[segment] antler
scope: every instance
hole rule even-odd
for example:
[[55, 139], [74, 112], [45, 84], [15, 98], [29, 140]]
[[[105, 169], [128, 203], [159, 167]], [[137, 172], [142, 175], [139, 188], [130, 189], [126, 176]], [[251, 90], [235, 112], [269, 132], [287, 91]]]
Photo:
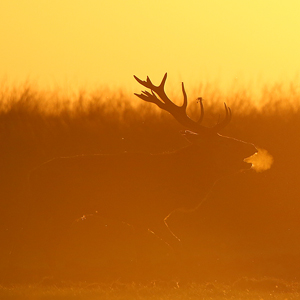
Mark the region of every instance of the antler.
[[151, 90], [151, 94], [147, 91], [142, 91], [142, 94], [134, 94], [138, 97], [147, 102], [155, 103], [159, 107], [164, 110], [168, 111], [178, 122], [190, 129], [200, 134], [207, 134], [216, 133], [223, 128], [230, 122], [231, 118], [231, 110], [224, 102], [225, 106], [226, 115], [224, 120], [211, 128], [205, 127], [201, 125], [202, 119], [203, 121], [204, 112], [203, 108], [202, 97], [198, 98], [200, 105], [201, 114], [197, 122], [189, 118], [186, 111], [188, 103], [183, 81], [182, 84], [182, 90], [184, 101], [182, 105], [178, 106], [171, 101], [166, 94], [164, 90], [164, 86], [167, 78], [167, 74], [166, 72], [159, 86], [155, 86], [147, 75], [147, 81], [144, 81], [135, 76], [134, 77], [140, 84]]

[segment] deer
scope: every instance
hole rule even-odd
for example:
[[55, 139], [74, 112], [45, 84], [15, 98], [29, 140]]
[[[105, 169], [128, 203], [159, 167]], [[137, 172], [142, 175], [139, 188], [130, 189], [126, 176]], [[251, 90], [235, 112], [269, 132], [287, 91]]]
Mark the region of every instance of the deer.
[[[225, 112], [225, 118], [212, 127], [208, 127], [201, 125], [204, 115], [203, 98], [198, 98], [200, 106], [200, 118], [195, 121], [187, 115], [188, 102], [184, 84], [182, 82], [183, 104], [179, 106], [169, 99], [165, 91], [167, 72], [159, 85], [154, 85], [149, 78], [144, 81], [135, 76], [135, 80], [142, 86], [150, 90], [133, 94], [143, 101], [155, 104], [161, 109], [169, 113], [185, 128], [181, 133], [187, 140], [189, 144], [182, 148], [172, 151], [158, 154], [144, 153], [134, 153], [79, 155], [68, 157], [57, 157], [40, 165], [31, 172], [29, 177], [30, 193], [33, 200], [32, 213], [39, 219], [35, 228], [45, 239], [54, 240], [67, 226], [80, 217], [95, 214], [130, 224], [138, 230], [149, 230], [174, 249], [180, 240], [169, 227], [167, 221], [170, 215], [177, 210], [192, 210], [196, 208], [218, 179], [228, 175], [251, 168], [251, 164], [243, 160], [257, 153], [257, 149], [253, 144], [222, 135], [218, 133], [229, 124], [232, 118], [231, 110], [224, 102]], [[46, 234], [42, 223], [48, 228]]]

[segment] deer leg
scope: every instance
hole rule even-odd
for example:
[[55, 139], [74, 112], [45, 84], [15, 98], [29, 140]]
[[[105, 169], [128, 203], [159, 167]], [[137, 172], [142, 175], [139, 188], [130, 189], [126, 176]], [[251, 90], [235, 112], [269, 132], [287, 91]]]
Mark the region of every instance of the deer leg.
[[155, 235], [159, 240], [167, 246], [170, 251], [170, 253], [174, 255], [177, 259], [181, 257], [181, 242], [179, 238], [174, 234], [168, 225], [165, 218], [163, 221], [152, 224], [151, 228], [148, 229], [148, 231]]

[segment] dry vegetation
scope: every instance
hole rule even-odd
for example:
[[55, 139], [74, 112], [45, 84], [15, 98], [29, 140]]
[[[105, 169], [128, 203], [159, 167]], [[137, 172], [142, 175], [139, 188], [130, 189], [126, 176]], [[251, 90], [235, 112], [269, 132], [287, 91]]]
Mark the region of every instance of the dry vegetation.
[[42, 300], [55, 299], [101, 300], [107, 299], [111, 300], [132, 299], [145, 300], [152, 299], [175, 300], [183, 300], [187, 299], [194, 300], [205, 299], [250, 300], [257, 299], [264, 300], [275, 299], [279, 300], [294, 299], [299, 299], [299, 287], [297, 283], [287, 285], [281, 281], [272, 279], [256, 280], [248, 280], [242, 279], [230, 285], [216, 282], [212, 283], [192, 283], [181, 286], [176, 282], [171, 281], [167, 283], [154, 281], [147, 284], [132, 283], [128, 284], [123, 284], [119, 282], [114, 282], [108, 285], [96, 283], [91, 284], [81, 283], [75, 286], [72, 284], [66, 284], [63, 286], [54, 286], [34, 285], [7, 287], [0, 287], [0, 298], [17, 300], [22, 299], [38, 299]]
[[[188, 215], [179, 214], [172, 217], [169, 224], [182, 239], [187, 271], [182, 266], [174, 271], [173, 261], [162, 262], [166, 256], [163, 247], [149, 237], [149, 252], [160, 251], [160, 258], [148, 267], [144, 281], [157, 279], [168, 280], [184, 277], [188, 282], [233, 281], [244, 276], [259, 278], [266, 276], [282, 279], [286, 282], [298, 281], [300, 274], [300, 201], [299, 168], [300, 92], [293, 83], [287, 88], [277, 84], [263, 89], [260, 99], [253, 99], [247, 90], [240, 89], [225, 97], [211, 87], [200, 87], [194, 94], [206, 93], [206, 98], [213, 100], [205, 102], [206, 115], [205, 120], [206, 125], [212, 124], [223, 111], [222, 103], [225, 99], [233, 111], [233, 122], [221, 133], [251, 142], [269, 151], [274, 156], [274, 166], [264, 173], [249, 172], [228, 178], [218, 185], [199, 211]], [[53, 273], [51, 268], [32, 265], [32, 257], [22, 254], [22, 230], [26, 224], [29, 204], [24, 194], [28, 172], [36, 166], [52, 157], [92, 153], [117, 153], [126, 151], [155, 153], [179, 148], [186, 144], [177, 132], [183, 128], [166, 113], [162, 113], [147, 103], [130, 102], [134, 96], [102, 91], [91, 93], [83, 92], [71, 97], [61, 97], [58, 92], [49, 93], [37, 91], [28, 85], [17, 89], [0, 91], [0, 146], [1, 156], [0, 191], [1, 207], [0, 236], [2, 243], [0, 251], [1, 280], [2, 284], [36, 282]], [[71, 254], [70, 265], [59, 271], [60, 276], [65, 280], [97, 282], [112, 282], [119, 279], [127, 282], [137, 278], [132, 273], [132, 260], [134, 249], [128, 245], [129, 230], [126, 226], [105, 221], [91, 221], [90, 226], [76, 225], [70, 242], [76, 254]], [[133, 296], [137, 299], [148, 299], [158, 294], [163, 299], [187, 299], [187, 293], [191, 293], [189, 300], [205, 295], [214, 299], [223, 299], [224, 295], [214, 295], [215, 287], [211, 293], [207, 287], [198, 286], [198, 290], [189, 286], [188, 291], [178, 290], [173, 298], [174, 289], [170, 289], [169, 297], [152, 288], [149, 296]], [[262, 299], [294, 299], [289, 296], [271, 298], [270, 294], [260, 293]], [[240, 299], [229, 288], [218, 292], [228, 292], [227, 299]], [[191, 116], [197, 116], [197, 105], [190, 100]], [[97, 287], [98, 299], [121, 299], [121, 297], [100, 296], [102, 292]], [[9, 295], [10, 291], [3, 288], [0, 294]], [[87, 231], [94, 227], [94, 232], [87, 235]], [[36, 299], [51, 299], [47, 295]], [[56, 290], [44, 292], [56, 294]]]

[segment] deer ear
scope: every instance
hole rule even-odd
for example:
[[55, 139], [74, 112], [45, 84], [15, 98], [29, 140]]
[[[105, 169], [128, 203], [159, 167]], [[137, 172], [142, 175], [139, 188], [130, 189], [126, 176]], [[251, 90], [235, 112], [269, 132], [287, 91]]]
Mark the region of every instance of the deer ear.
[[187, 130], [183, 130], [185, 131], [180, 131], [181, 134], [190, 142], [194, 144], [195, 143], [199, 142], [199, 135], [197, 133]]

